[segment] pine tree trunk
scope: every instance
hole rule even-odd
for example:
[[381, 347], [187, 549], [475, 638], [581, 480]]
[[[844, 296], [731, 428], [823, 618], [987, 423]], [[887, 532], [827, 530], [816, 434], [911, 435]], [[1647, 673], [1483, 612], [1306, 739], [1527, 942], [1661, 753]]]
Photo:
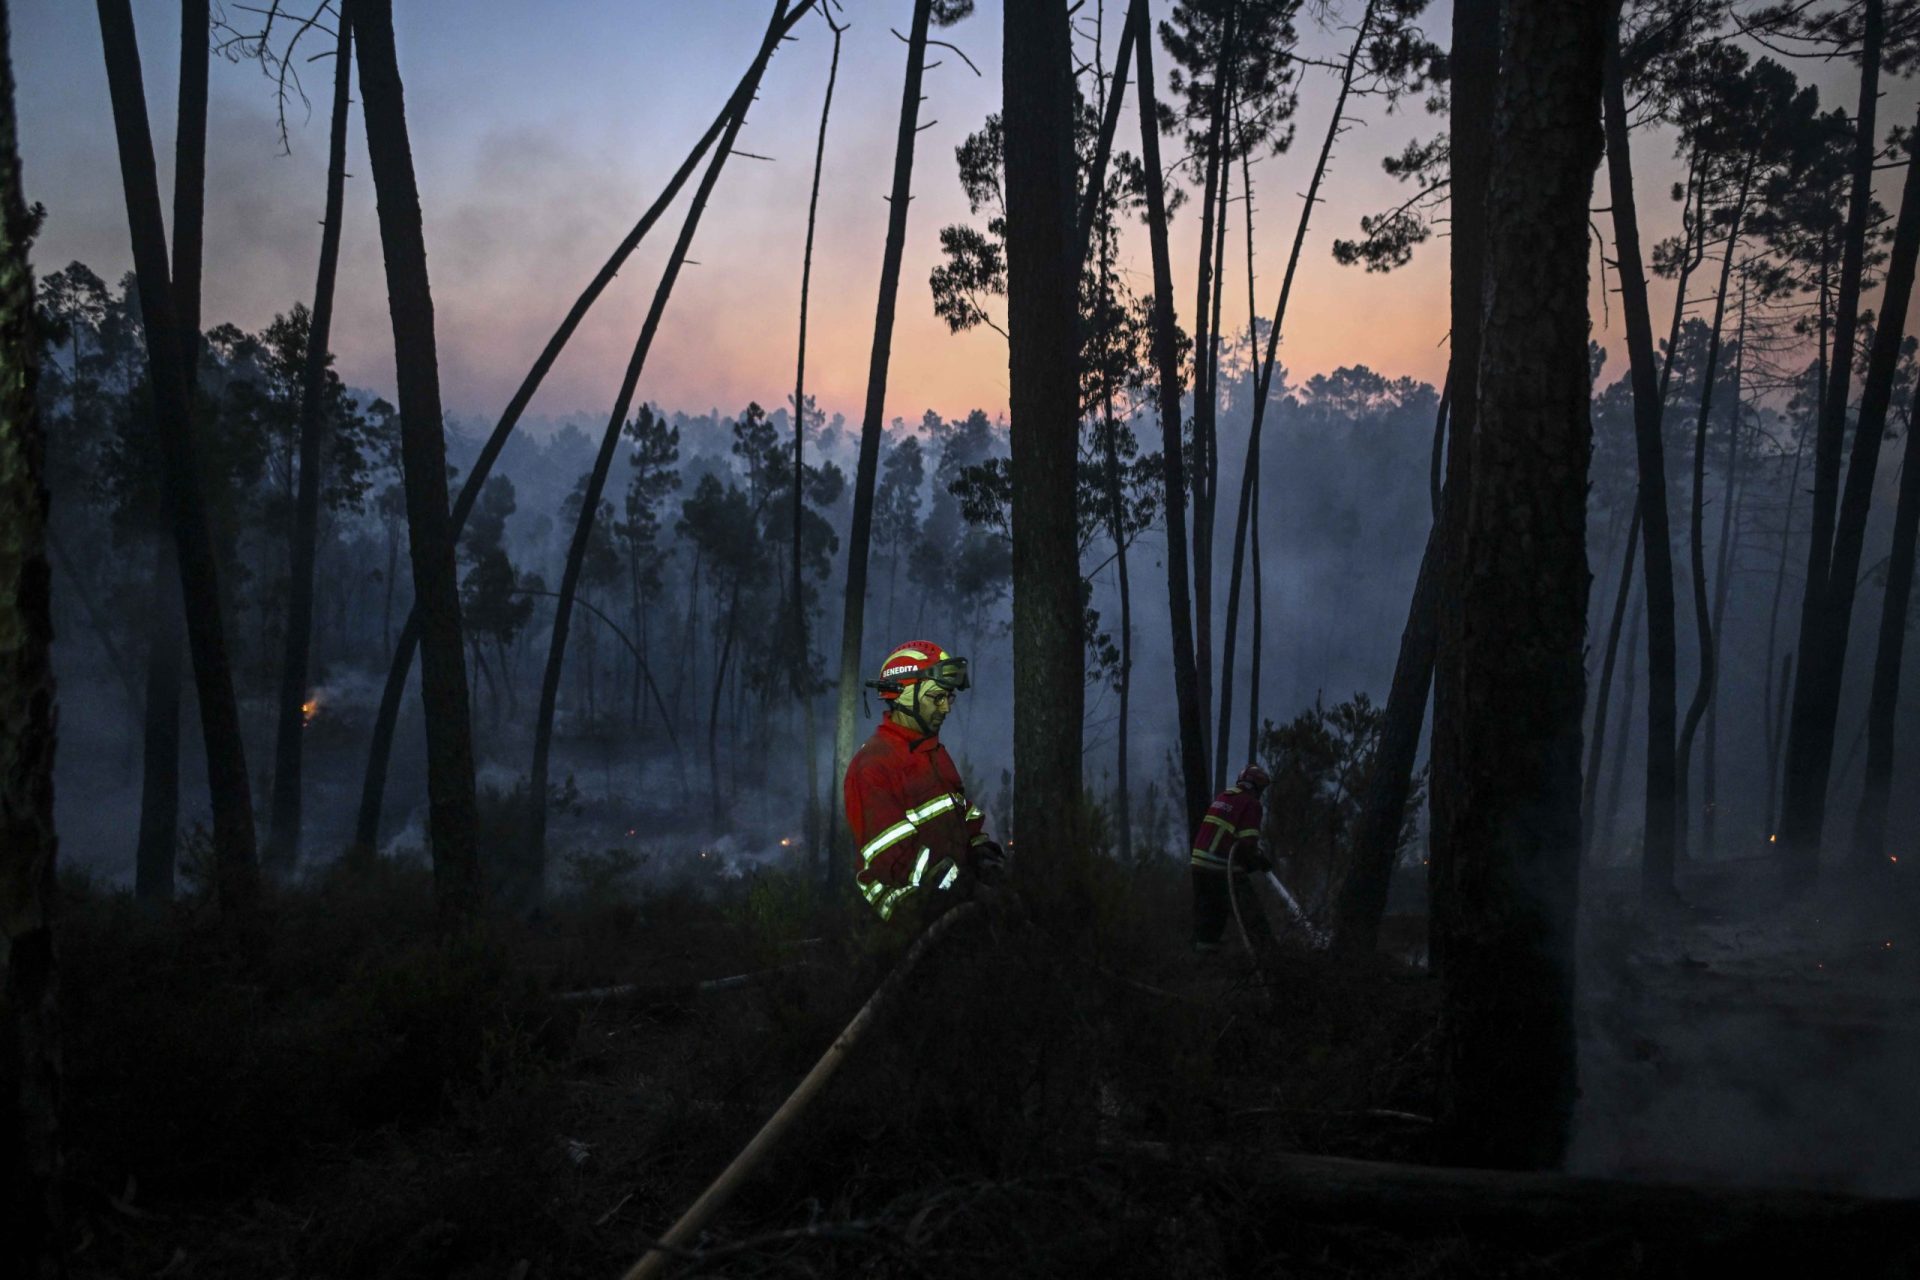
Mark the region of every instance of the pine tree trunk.
[[1884, 844], [1893, 772], [1896, 716], [1910, 609], [1917, 537], [1920, 533], [1920, 435], [1909, 416], [1872, 684], [1867, 713], [1867, 753], [1864, 786], [1853, 833], [1852, 856], [1856, 867], [1883, 870], [1889, 866]]
[[[1344, 66], [1335, 106], [1303, 202], [1268, 336], [1266, 353], [1255, 377], [1254, 401], [1236, 519], [1222, 647], [1220, 709], [1217, 729], [1215, 782], [1224, 788], [1230, 742], [1238, 616], [1242, 585], [1242, 569], [1251, 519], [1253, 490], [1258, 467], [1261, 432], [1287, 306], [1300, 255], [1334, 143], [1339, 134], [1357, 62], [1370, 34], [1376, 0], [1370, 0], [1363, 14]], [[1250, 173], [1243, 168], [1247, 215], [1250, 295], [1252, 246]]]
[[338, 24], [325, 214], [303, 379], [299, 427], [299, 484], [291, 549], [288, 618], [279, 695], [274, 778], [266, 861], [270, 869], [289, 871], [298, 859], [302, 817], [303, 705], [308, 697], [316, 542], [318, 538], [322, 421], [343, 207], [351, 68], [351, 18]]
[[1645, 596], [1644, 586], [1635, 593], [1632, 613], [1627, 624], [1628, 648], [1626, 676], [1621, 699], [1622, 715], [1627, 718], [1622, 725], [1609, 774], [1607, 797], [1602, 811], [1596, 845], [1588, 845], [1586, 852], [1611, 848], [1614, 825], [1619, 810], [1626, 760], [1633, 721], [1632, 716], [1637, 679], [1642, 617], [1644, 612]]
[[[535, 727], [527, 829], [533, 868], [526, 891], [536, 903], [543, 892], [547, 799], [552, 728], [570, 625], [572, 607], [606, 480], [637, 385], [670, 298], [708, 202], [747, 115], [744, 109], [731, 116], [692, 200], [633, 349], [589, 478], [561, 580]], [[785, 14], [786, 0], [777, 0], [775, 13], [750, 76], [747, 98], [751, 97], [778, 42], [774, 34]]]
[[[1851, 192], [1831, 347], [1831, 365], [1825, 383], [1816, 446], [1810, 545], [1800, 624], [1799, 663], [1786, 748], [1785, 794], [1780, 833], [1793, 881], [1809, 886], [1819, 874], [1824, 820], [1844, 652], [1834, 652], [1834, 641], [1844, 646], [1847, 622], [1835, 619], [1835, 610], [1850, 613], [1858, 562], [1858, 540], [1864, 533], [1865, 503], [1870, 497], [1872, 462], [1868, 462], [1865, 488], [1853, 498], [1860, 526], [1851, 533], [1852, 569], [1840, 573], [1836, 510], [1870, 209], [1884, 19], [1884, 0], [1865, 0], [1860, 98], [1856, 118]], [[1877, 458], [1879, 430], [1866, 431], [1865, 402], [1855, 441], [1871, 438], [1866, 454]], [[1882, 316], [1893, 320], [1895, 348], [1904, 323], [1905, 305], [1896, 313], [1883, 303]], [[1893, 287], [1897, 259], [1889, 264], [1889, 290]], [[1910, 289], [1912, 256], [1906, 271]]]
[[1181, 390], [1166, 203], [1159, 149], [1157, 86], [1153, 72], [1151, 31], [1147, 0], [1131, 0], [1128, 19], [1135, 27], [1136, 78], [1153, 281], [1153, 360], [1158, 382], [1158, 407], [1161, 427], [1169, 607], [1183, 787], [1183, 814], [1189, 829], [1197, 827], [1210, 802], [1193, 633], [1186, 530], [1186, 481], [1182, 447]]
[[[1784, 703], [1777, 707], [1769, 689], [1775, 668], [1780, 613], [1791, 549], [1792, 523], [1798, 479], [1804, 457], [1804, 436], [1797, 439], [1783, 510], [1783, 528], [1772, 597], [1762, 686], [1764, 742], [1767, 773], [1764, 824], [1770, 841], [1777, 840], [1779, 761], [1785, 738], [1786, 720]], [[1783, 672], [1790, 666], [1789, 662], [1781, 667]], [[1783, 673], [1782, 686], [1784, 690], [1786, 677]]]
[[[1443, 488], [1441, 519], [1429, 539], [1439, 539], [1434, 555], [1440, 600], [1458, 600], [1473, 438], [1478, 420], [1483, 289], [1487, 250], [1486, 199], [1492, 171], [1494, 99], [1500, 68], [1502, 0], [1454, 0], [1451, 64], [1454, 79], [1450, 120], [1451, 211], [1450, 272], [1451, 366], [1454, 371], [1445, 486], [1460, 496], [1459, 503], [1448, 503]], [[1437, 609], [1433, 665], [1434, 731], [1429, 755], [1433, 782], [1429, 792], [1432, 828], [1436, 834], [1458, 802], [1441, 780], [1459, 775], [1469, 762], [1456, 760], [1437, 726], [1461, 721], [1463, 709], [1452, 700], [1463, 642], [1458, 609]], [[1437, 975], [1445, 975], [1451, 939], [1449, 849], [1433, 838], [1428, 865], [1430, 969]]]
[[1635, 583], [1636, 560], [1641, 534], [1641, 511], [1636, 499], [1622, 555], [1622, 565], [1603, 657], [1601, 673], [1595, 700], [1593, 729], [1589, 745], [1583, 796], [1582, 851], [1591, 849], [1596, 817], [1595, 805], [1608, 728], [1611, 690], [1623, 620]]
[[1675, 830], [1675, 862], [1688, 860], [1690, 848], [1692, 806], [1690, 795], [1691, 755], [1693, 742], [1712, 695], [1716, 679], [1714, 633], [1708, 589], [1704, 540], [1705, 466], [1708, 437], [1728, 291], [1754, 164], [1750, 158], [1744, 169], [1723, 256], [1702, 381], [1701, 399], [1695, 419], [1689, 533], [1691, 584], [1698, 649], [1696, 687], [1686, 712], [1676, 747], [1675, 784], [1677, 819]]
[[[1633, 397], [1646, 600], [1648, 652], [1648, 692], [1643, 891], [1652, 897], [1673, 895], [1676, 812], [1675, 752], [1677, 686], [1674, 589], [1663, 432], [1664, 378], [1657, 375], [1632, 176], [1618, 12], [1606, 24], [1604, 103], [1607, 163], [1615, 240], [1616, 269], [1626, 330]], [[1670, 343], [1667, 370], [1670, 374], [1674, 344]], [[1676, 333], [1681, 308], [1675, 305]]]
[[[205, 744], [213, 812], [216, 894], [224, 912], [248, 913], [258, 895], [258, 871], [249, 779], [221, 607], [217, 567], [191, 427], [191, 397], [179, 309], [173, 292], [137, 46], [128, 0], [97, 0], [146, 342], [154, 417], [160, 441], [168, 510], [180, 572], [182, 597]], [[197, 287], [187, 301], [197, 308]]]
[[[1823, 719], [1812, 726], [1816, 736], [1809, 749], [1817, 759], [1823, 743], [1830, 767], [1834, 723], [1837, 716], [1868, 517], [1879, 460], [1920, 249], [1920, 149], [1910, 157], [1886, 275], [1886, 281], [1869, 355], [1863, 394], [1836, 525], [1822, 621], [1821, 666], [1817, 672], [1802, 664], [1801, 686], [1817, 680], [1820, 686], [1809, 694], [1809, 704]], [[1809, 803], [1817, 803], [1823, 828], [1826, 786], [1808, 790]]]
[[455, 561], [454, 530], [449, 517], [444, 436], [434, 322], [421, 215], [394, 41], [391, 0], [350, 0], [370, 161], [376, 195], [393, 333], [410, 556], [422, 654], [422, 701], [426, 722], [429, 826], [437, 903], [443, 926], [456, 927], [472, 917], [478, 906], [477, 820], [470, 706]]
[[[931, 21], [931, 0], [914, 0], [896, 142], [888, 220], [855, 479], [846, 573], [836, 711], [833, 779], [842, 778], [853, 754], [862, 681], [861, 662], [875, 486], [900, 275], [904, 252], [928, 29]], [[837, 863], [838, 846], [844, 835], [837, 807], [831, 806], [834, 851], [828, 856]]]
[[1076, 234], [1073, 65], [1066, 0], [1005, 6], [1003, 69], [1011, 448], [1014, 687], [1014, 834], [1039, 866], [1058, 867], [1079, 848], [1082, 725], [1085, 695], [1083, 622], [1075, 506], [1058, 495], [1074, 493], [1078, 450], [1078, 293], [1081, 265], [1073, 256]]
[[1585, 620], [1589, 580], [1585, 541], [1590, 425], [1588, 362], [1588, 205], [1600, 149], [1601, 48], [1610, 0], [1510, 0], [1506, 10], [1486, 222], [1485, 288], [1477, 415], [1457, 606], [1463, 644], [1440, 674], [1454, 689], [1434, 736], [1450, 743], [1449, 768], [1434, 787], [1452, 798], [1435, 830], [1436, 849], [1445, 851], [1449, 948], [1440, 997], [1441, 1139], [1468, 1164], [1551, 1168], [1566, 1149], [1575, 1090], [1573, 972], [1579, 860]]
[[[1731, 572], [1737, 552], [1738, 506], [1745, 489], [1739, 485], [1740, 437], [1744, 424], [1744, 407], [1741, 399], [1744, 382], [1748, 308], [1748, 282], [1743, 279], [1733, 379], [1734, 406], [1728, 437], [1723, 495], [1722, 521], [1716, 560], [1715, 597], [1711, 624], [1715, 669], [1719, 671], [1725, 641], [1724, 620], [1731, 591]], [[1720, 682], [1717, 678], [1709, 697], [1704, 751], [1703, 804], [1703, 847], [1708, 858], [1715, 857], [1718, 847], [1718, 757]]]
[[49, 503], [44, 477], [45, 441], [36, 398], [40, 346], [36, 328], [36, 293], [28, 252], [38, 224], [25, 203], [19, 154], [8, 6], [0, 0], [0, 370], [0, 528], [0, 754], [0, 1087], [0, 1201], [6, 1205], [7, 1228], [0, 1235], [0, 1261], [8, 1275], [37, 1280], [63, 1276], [60, 1187], [62, 1172], [59, 1125], [62, 1087], [53, 922], [57, 895], [53, 784], [56, 693], [52, 663], [51, 571], [45, 548]]
[[[450, 521], [456, 541], [499, 455], [529, 403], [583, 319], [635, 249], [675, 199], [725, 125], [750, 103], [759, 73], [750, 70], [658, 196], [580, 294], [515, 393], [469, 471], [456, 500]], [[351, 849], [354, 856], [369, 856], [376, 842], [392, 739], [407, 678], [419, 638], [418, 622], [411, 609], [391, 661], [373, 731]], [[801, 0], [795, 9], [774, 23], [768, 40], [783, 39], [813, 5], [813, 0]]]

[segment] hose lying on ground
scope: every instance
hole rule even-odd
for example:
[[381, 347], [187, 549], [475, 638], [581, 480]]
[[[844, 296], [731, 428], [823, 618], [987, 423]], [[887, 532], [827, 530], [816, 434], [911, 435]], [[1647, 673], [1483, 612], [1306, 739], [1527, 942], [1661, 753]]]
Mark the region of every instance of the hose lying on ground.
[[622, 1280], [641, 1280], [656, 1275], [687, 1245], [741, 1186], [827, 1083], [858, 1039], [864, 1033], [920, 960], [959, 919], [978, 913], [978, 903], [964, 903], [938, 917], [922, 933], [802, 1081], [732, 1162], [652, 1248], [625, 1273]]

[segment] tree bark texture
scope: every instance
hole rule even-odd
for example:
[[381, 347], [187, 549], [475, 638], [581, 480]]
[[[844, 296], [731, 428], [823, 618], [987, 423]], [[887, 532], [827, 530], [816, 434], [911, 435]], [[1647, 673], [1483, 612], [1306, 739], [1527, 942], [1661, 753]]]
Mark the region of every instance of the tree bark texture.
[[36, 224], [26, 205], [18, 149], [8, 6], [0, 0], [0, 1202], [6, 1205], [7, 1228], [0, 1232], [0, 1260], [8, 1274], [35, 1280], [63, 1275], [60, 1233], [60, 1137], [61, 1073], [54, 938], [56, 837], [54, 823], [55, 687], [52, 663], [51, 570], [45, 547], [49, 504], [45, 482], [45, 440], [37, 404], [36, 292], [28, 254]]
[[1663, 433], [1663, 387], [1657, 374], [1634, 191], [1617, 4], [1606, 29], [1604, 95], [1607, 166], [1615, 239], [1616, 272], [1621, 295], [1633, 399], [1647, 617], [1648, 685], [1643, 892], [1656, 896], [1672, 896], [1676, 811], [1675, 753], [1677, 690], [1674, 586]]
[[1484, 307], [1477, 410], [1457, 608], [1462, 646], [1441, 677], [1454, 687], [1448, 715], [1436, 721], [1435, 736], [1450, 742], [1452, 769], [1436, 786], [1453, 796], [1434, 835], [1445, 852], [1449, 953], [1441, 984], [1442, 1133], [1465, 1163], [1520, 1168], [1552, 1167], [1565, 1150], [1575, 1090], [1574, 948], [1579, 862], [1585, 618], [1589, 584], [1585, 537], [1589, 449], [1587, 209], [1600, 147], [1601, 48], [1610, 0], [1511, 0], [1506, 7], [1492, 174], [1487, 193]]
[[1208, 782], [1193, 633], [1186, 529], [1187, 489], [1182, 443], [1181, 386], [1166, 203], [1159, 147], [1157, 87], [1153, 72], [1151, 32], [1147, 0], [1131, 0], [1129, 19], [1136, 27], [1136, 77], [1150, 250], [1154, 283], [1152, 342], [1162, 440], [1164, 524], [1167, 535], [1166, 562], [1185, 818], [1189, 830], [1197, 828], [1212, 798]]
[[288, 617], [277, 713], [275, 766], [267, 851], [268, 867], [286, 870], [297, 860], [301, 835], [303, 735], [308, 694], [323, 427], [321, 416], [326, 380], [342, 218], [351, 73], [351, 12], [338, 26], [324, 220], [303, 380], [299, 425], [299, 479], [290, 561]]
[[224, 912], [244, 915], [257, 897], [258, 871], [249, 779], [220, 601], [217, 568], [190, 422], [190, 395], [173, 291], [137, 46], [129, 0], [97, 0], [148, 356], [155, 425], [160, 441], [167, 506], [180, 573], [182, 598], [206, 752], [214, 826], [215, 894]]
[[1892, 788], [1896, 717], [1910, 610], [1917, 537], [1920, 533], [1920, 433], [1909, 420], [1906, 439], [1871, 690], [1867, 712], [1867, 754], [1863, 792], [1855, 822], [1851, 854], [1856, 866], [1886, 869], [1885, 830]]
[[[1786, 746], [1785, 787], [1780, 834], [1792, 878], [1803, 886], [1818, 876], [1843, 654], [1830, 652], [1834, 633], [1831, 616], [1843, 593], [1849, 609], [1855, 585], [1850, 573], [1843, 584], [1837, 570], [1836, 511], [1870, 208], [1884, 13], [1884, 0], [1865, 0], [1860, 97], [1856, 116], [1850, 199], [1832, 333], [1831, 362], [1825, 382], [1816, 442], [1810, 543], [1800, 622], [1799, 661]], [[1905, 322], [1903, 306], [1896, 324]], [[1882, 316], [1893, 315], [1883, 304]]]
[[[892, 177], [887, 234], [884, 247], [859, 451], [856, 467], [842, 624], [833, 777], [842, 778], [854, 752], [857, 714], [863, 681], [861, 664], [874, 497], [900, 274], [904, 253], [928, 30], [931, 19], [931, 0], [914, 0]], [[844, 829], [837, 820], [832, 829], [840, 834]]]
[[[652, 227], [668, 209], [728, 121], [751, 101], [752, 93], [746, 76], [653, 202], [577, 298], [519, 386], [468, 473], [454, 505], [451, 521], [456, 539], [518, 421], [584, 317]], [[392, 739], [406, 682], [420, 634], [418, 614], [410, 610], [394, 650], [375, 723], [358, 808], [351, 857], [370, 857], [377, 837]], [[803, 0], [775, 28], [783, 38], [812, 6], [814, 0]]]
[[477, 822], [469, 690], [464, 659], [452, 522], [449, 518], [444, 435], [434, 322], [422, 222], [394, 40], [391, 0], [354, 0], [350, 10], [356, 42], [369, 157], [376, 194], [395, 348], [397, 390], [410, 553], [422, 654], [422, 701], [426, 719], [429, 828], [437, 900], [442, 922], [452, 926], [470, 917], [478, 906]]
[[[1487, 250], [1486, 197], [1492, 166], [1494, 105], [1500, 66], [1501, 0], [1455, 0], [1451, 60], [1454, 78], [1449, 128], [1451, 214], [1450, 261], [1451, 367], [1454, 371], [1446, 482], [1462, 499], [1451, 506], [1443, 499], [1439, 529], [1442, 601], [1458, 601], [1472, 445], [1478, 414], [1484, 266]], [[1433, 656], [1435, 724], [1461, 719], [1450, 674], [1457, 670], [1463, 641], [1458, 608], [1441, 608]], [[1444, 974], [1450, 945], [1447, 896], [1452, 888], [1446, 862], [1451, 851], [1434, 839], [1429, 858], [1429, 952], [1432, 971]], [[1430, 751], [1433, 784], [1429, 790], [1432, 827], [1437, 832], [1456, 802], [1446, 782], [1465, 767], [1436, 729]]]
[[1011, 446], [1014, 685], [1014, 835], [1033, 857], [1055, 861], [1078, 847], [1082, 720], [1085, 699], [1083, 621], [1074, 502], [1078, 444], [1077, 328], [1080, 263], [1073, 257], [1076, 235], [1073, 63], [1066, 0], [1036, 0], [1005, 6], [1003, 71]]

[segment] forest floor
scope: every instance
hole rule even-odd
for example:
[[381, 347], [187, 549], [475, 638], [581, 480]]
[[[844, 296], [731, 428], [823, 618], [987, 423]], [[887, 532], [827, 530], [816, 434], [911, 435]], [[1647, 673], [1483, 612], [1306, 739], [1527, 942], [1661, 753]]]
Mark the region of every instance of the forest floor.
[[[75, 1277], [612, 1277], [620, 1274], [728, 1162], [825, 1049], [905, 945], [798, 877], [760, 872], [716, 884], [682, 879], [633, 894], [628, 863], [578, 860], [574, 886], [534, 920], [500, 919], [457, 943], [434, 939], [429, 877], [418, 865], [385, 863], [358, 880], [337, 872], [276, 895], [260, 925], [238, 937], [191, 897], [164, 915], [78, 882], [69, 886], [63, 974]], [[1183, 869], [1126, 870], [1101, 859], [1090, 895], [1062, 896], [1043, 885], [952, 932], [797, 1128], [672, 1275], [1546, 1276], [1692, 1273], [1706, 1260], [1697, 1244], [1599, 1224], [1544, 1236], [1298, 1211], [1277, 1188], [1276, 1152], [1422, 1163], [1431, 1160], [1436, 992], [1420, 971], [1392, 961], [1355, 973], [1286, 941], [1256, 969], [1243, 954], [1199, 959], [1187, 952]], [[1618, 946], [1625, 971], [1660, 965], [1625, 914], [1596, 947]], [[1695, 969], [1681, 963], [1682, 983], [1645, 981], [1616, 1001], [1697, 1001]], [[1637, 1125], [1657, 1124], [1663, 1095], [1610, 1089]], [[1636, 1059], [1666, 1073], [1691, 1061], [1670, 1037]], [[638, 990], [622, 997], [562, 1002], [557, 994], [622, 984]], [[725, 991], [695, 992], [692, 983], [748, 972], [758, 976]], [[1621, 1151], [1593, 1149], [1595, 1164], [1630, 1167]], [[1694, 1173], [1652, 1161], [1646, 1173]]]

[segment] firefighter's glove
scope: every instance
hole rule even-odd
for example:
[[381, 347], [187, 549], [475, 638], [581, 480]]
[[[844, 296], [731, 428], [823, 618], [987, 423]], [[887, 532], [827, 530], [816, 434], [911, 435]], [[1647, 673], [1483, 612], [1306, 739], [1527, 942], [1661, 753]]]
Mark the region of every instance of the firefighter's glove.
[[1273, 863], [1265, 854], [1256, 852], [1249, 854], [1241, 855], [1236, 857], [1235, 864], [1238, 868], [1253, 874], [1263, 874], [1273, 871]]
[[971, 846], [971, 871], [982, 885], [991, 887], [1004, 883], [1010, 876], [1010, 863], [1007, 855], [999, 844], [990, 840]]

